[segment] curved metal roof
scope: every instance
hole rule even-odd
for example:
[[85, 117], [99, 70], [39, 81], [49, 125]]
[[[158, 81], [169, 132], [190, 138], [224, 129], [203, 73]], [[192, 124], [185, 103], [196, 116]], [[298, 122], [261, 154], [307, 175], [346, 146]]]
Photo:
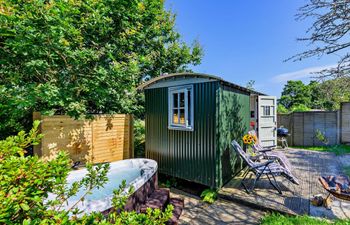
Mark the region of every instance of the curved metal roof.
[[150, 80], [145, 82], [137, 87], [137, 90], [141, 91], [150, 86], [162, 80], [164, 80], [177, 77], [191, 77], [204, 78], [219, 81], [228, 86], [244, 91], [250, 93], [261, 95], [265, 95], [265, 94], [252, 90], [246, 88], [230, 82], [226, 81], [219, 77], [207, 74], [199, 73], [188, 73], [184, 72], [186, 73], [175, 73], [163, 75], [161, 75]]

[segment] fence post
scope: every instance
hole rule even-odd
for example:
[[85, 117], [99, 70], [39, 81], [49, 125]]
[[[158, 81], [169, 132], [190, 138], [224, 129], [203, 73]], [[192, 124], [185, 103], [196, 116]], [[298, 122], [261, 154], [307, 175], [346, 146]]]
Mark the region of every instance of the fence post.
[[[40, 121], [40, 124], [38, 128], [38, 133], [42, 134], [42, 126], [41, 113], [39, 112], [33, 112], [33, 121], [38, 120]], [[37, 155], [41, 157], [42, 155], [42, 142], [40, 141], [38, 145], [33, 146], [33, 154]]]
[[134, 120], [133, 115], [128, 115], [130, 116], [129, 123], [129, 144], [130, 142], [129, 147], [129, 158], [134, 158]]
[[340, 108], [341, 109], [336, 111], [337, 121], [336, 119], [337, 123], [337, 141], [336, 139], [337, 144], [340, 144], [341, 142], [341, 118], [342, 110], [341, 112], [342, 104], [341, 102]]

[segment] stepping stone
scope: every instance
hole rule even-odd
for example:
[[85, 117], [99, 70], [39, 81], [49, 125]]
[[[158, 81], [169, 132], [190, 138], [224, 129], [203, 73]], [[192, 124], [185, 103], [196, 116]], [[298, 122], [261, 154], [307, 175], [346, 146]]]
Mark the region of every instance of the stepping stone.
[[174, 208], [172, 212], [172, 217], [168, 222], [167, 220], [167, 225], [177, 225], [183, 209], [184, 207], [184, 200], [179, 198], [171, 198], [169, 202], [169, 204], [173, 205]]
[[148, 208], [164, 210], [169, 200], [170, 192], [168, 189], [157, 189], [159, 190], [155, 190], [149, 197], [145, 203], [141, 206], [140, 211], [142, 213], [146, 213], [147, 209]]

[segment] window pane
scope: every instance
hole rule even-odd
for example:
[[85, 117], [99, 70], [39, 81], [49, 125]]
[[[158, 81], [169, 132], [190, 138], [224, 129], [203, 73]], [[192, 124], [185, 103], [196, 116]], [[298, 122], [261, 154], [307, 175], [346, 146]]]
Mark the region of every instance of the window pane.
[[185, 110], [184, 109], [180, 109], [180, 124], [185, 124]]
[[192, 122], [191, 119], [191, 112], [192, 114], [191, 109], [191, 91], [189, 90], [187, 94], [188, 98], [188, 110], [187, 108], [188, 114], [187, 113], [188, 117], [188, 124], [190, 127]]
[[271, 107], [269, 106], [263, 106], [263, 116], [270, 116], [271, 114]]
[[174, 124], [178, 124], [179, 123], [178, 116], [178, 110], [176, 109], [174, 110], [173, 111], [173, 122]]
[[173, 107], [176, 108], [178, 107], [178, 93], [174, 93], [173, 96]]
[[185, 93], [183, 92], [178, 93], [180, 94], [180, 107], [185, 107]]

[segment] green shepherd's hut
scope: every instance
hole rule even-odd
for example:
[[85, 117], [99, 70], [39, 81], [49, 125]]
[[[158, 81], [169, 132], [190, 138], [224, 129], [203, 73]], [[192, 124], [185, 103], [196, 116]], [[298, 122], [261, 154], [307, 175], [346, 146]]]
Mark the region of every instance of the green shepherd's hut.
[[233, 139], [240, 140], [245, 133], [256, 125], [253, 119], [257, 117], [258, 110], [254, 103], [257, 98], [263, 94], [226, 81], [218, 77], [204, 74], [192, 73], [163, 74], [140, 85], [138, 89], [144, 91], [145, 95], [146, 131], [146, 157], [158, 161], [158, 172], [202, 184], [215, 188], [220, 187], [232, 178], [242, 165], [232, 150], [230, 144]]

